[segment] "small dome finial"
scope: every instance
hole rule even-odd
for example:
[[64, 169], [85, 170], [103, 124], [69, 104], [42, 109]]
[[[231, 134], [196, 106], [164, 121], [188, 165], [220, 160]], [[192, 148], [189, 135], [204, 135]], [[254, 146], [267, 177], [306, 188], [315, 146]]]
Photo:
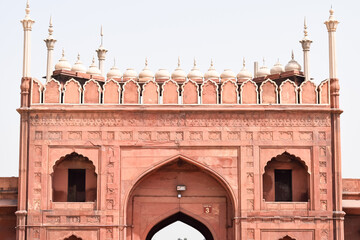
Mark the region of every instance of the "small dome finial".
[[294, 59], [294, 51], [292, 49], [292, 52], [291, 57], [293, 61]]
[[213, 59], [211, 57], [211, 62], [210, 67], [214, 67]]
[[194, 67], [198, 66], [197, 65], [197, 62], [195, 56], [194, 58]]
[[116, 64], [116, 59], [114, 57], [114, 65], [113, 65], [115, 68]]
[[304, 17], [304, 36], [307, 37], [308, 35], [307, 28], [306, 17]]
[[181, 60], [180, 62], [180, 57], [178, 55], [178, 68], [180, 68]]
[[265, 57], [263, 57], [263, 66], [265, 66]]
[[77, 58], [78, 62], [80, 59], [80, 53], [78, 53]]
[[65, 57], [65, 52], [63, 47], [62, 52], [62, 57]]
[[245, 57], [243, 57], [243, 68], [245, 68]]
[[146, 56], [145, 61], [145, 67], [149, 66], [148, 65], [148, 58]]

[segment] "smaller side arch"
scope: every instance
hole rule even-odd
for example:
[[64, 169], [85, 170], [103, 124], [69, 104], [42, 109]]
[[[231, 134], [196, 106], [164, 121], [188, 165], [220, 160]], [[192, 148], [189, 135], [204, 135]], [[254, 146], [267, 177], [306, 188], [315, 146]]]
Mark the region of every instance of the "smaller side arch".
[[182, 104], [198, 104], [199, 92], [199, 87], [197, 83], [191, 79], [187, 79], [183, 84], [181, 87], [182, 89]]
[[281, 83], [281, 84], [279, 88], [280, 90], [280, 104], [297, 104], [298, 102], [298, 88], [294, 82], [289, 79], [286, 80]]
[[144, 83], [142, 93], [142, 103], [145, 104], [158, 104], [159, 102], [159, 98], [160, 92], [158, 83], [153, 80], [148, 80], [148, 81]]
[[318, 100], [318, 93], [317, 88], [314, 82], [313, 82], [309, 80], [305, 80], [300, 86], [300, 104], [317, 104]]

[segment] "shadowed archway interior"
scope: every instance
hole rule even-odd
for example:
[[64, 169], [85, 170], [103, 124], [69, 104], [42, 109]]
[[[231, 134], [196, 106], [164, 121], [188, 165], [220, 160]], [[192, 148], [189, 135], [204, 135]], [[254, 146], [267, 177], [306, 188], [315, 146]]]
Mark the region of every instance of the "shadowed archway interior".
[[168, 217], [157, 224], [150, 230], [146, 238], [146, 240], [151, 240], [152, 238], [157, 232], [171, 224], [177, 221], [180, 221], [187, 224], [192, 227], [199, 231], [205, 238], [207, 240], [214, 240], [214, 239], [210, 231], [204, 224], [197, 220], [181, 212], [178, 212]]

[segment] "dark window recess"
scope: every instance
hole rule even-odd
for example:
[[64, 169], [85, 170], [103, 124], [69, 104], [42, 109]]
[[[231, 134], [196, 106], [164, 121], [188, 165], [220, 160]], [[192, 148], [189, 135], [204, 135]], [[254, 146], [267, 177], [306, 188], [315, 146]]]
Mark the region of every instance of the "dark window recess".
[[85, 176], [86, 172], [85, 169], [68, 169], [68, 192], [67, 201], [70, 202], [85, 202]]
[[292, 170], [274, 170], [275, 176], [275, 201], [292, 201]]

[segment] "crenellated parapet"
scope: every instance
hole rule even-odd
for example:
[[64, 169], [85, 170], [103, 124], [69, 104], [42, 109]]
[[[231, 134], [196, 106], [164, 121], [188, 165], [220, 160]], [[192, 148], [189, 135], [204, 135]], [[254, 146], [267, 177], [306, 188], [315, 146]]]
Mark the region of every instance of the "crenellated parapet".
[[39, 80], [31, 79], [31, 105], [40, 105], [44, 104], [59, 105], [123, 105], [127, 104], [140, 105], [158, 104], [167, 105], [221, 105], [221, 104], [248, 105], [328, 105], [330, 96], [329, 80], [324, 80], [317, 86], [313, 81], [309, 80], [304, 81], [300, 85], [289, 79], [281, 82], [280, 84], [270, 79], [257, 83], [250, 79], [243, 82], [239, 82], [234, 79], [228, 79], [222, 82], [218, 83], [210, 79], [202, 82], [197, 82], [189, 78], [183, 82], [179, 82], [169, 79], [164, 82], [158, 82], [153, 79], [145, 82], [139, 82], [135, 79], [131, 79], [124, 81], [117, 81], [113, 79], [109, 79], [105, 82], [94, 79], [90, 79], [86, 81], [80, 81], [73, 78], [64, 82], [52, 79], [43, 85]]

